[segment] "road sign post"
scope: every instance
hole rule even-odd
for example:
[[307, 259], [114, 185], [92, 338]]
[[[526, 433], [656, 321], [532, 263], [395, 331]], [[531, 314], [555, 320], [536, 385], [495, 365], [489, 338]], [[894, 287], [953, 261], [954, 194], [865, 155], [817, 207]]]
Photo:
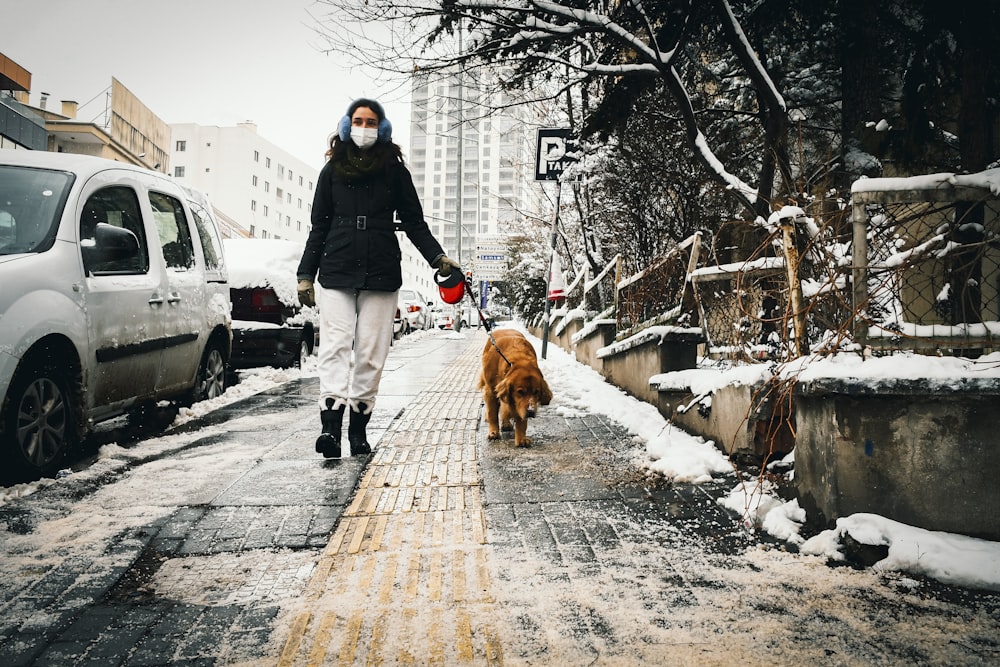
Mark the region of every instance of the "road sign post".
[[549, 263], [546, 279], [543, 330], [541, 349], [541, 358], [546, 358], [550, 324], [551, 301], [548, 297], [551, 283], [553, 258], [556, 251], [556, 244], [561, 192], [562, 174], [567, 167], [577, 160], [575, 143], [571, 140], [571, 132], [569, 128], [539, 128], [536, 150], [536, 170], [535, 179], [540, 181], [553, 180], [557, 182], [555, 209], [552, 220]]

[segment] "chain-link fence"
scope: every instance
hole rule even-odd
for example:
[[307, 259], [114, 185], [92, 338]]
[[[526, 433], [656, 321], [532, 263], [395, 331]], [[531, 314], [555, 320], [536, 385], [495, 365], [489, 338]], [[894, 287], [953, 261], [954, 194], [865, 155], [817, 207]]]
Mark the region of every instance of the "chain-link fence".
[[709, 348], [710, 356], [736, 362], [777, 358], [783, 353], [786, 337], [786, 282], [783, 268], [755, 268], [746, 270], [696, 274], [695, 289], [702, 316], [701, 322]]
[[936, 350], [944, 353], [993, 350], [1000, 331], [1000, 203], [987, 190], [938, 186], [931, 190], [869, 191], [857, 194], [854, 207], [855, 241], [855, 307], [860, 316], [855, 330], [859, 341], [876, 348], [891, 348]]
[[629, 335], [635, 329], [653, 325], [668, 324], [686, 327], [699, 327], [699, 317], [688, 280], [688, 273], [696, 265], [702, 237], [701, 233], [697, 233], [678, 245], [667, 254], [656, 260], [643, 270], [620, 281], [617, 285], [617, 326], [619, 338]]
[[[619, 280], [610, 263], [597, 277], [586, 282], [580, 300], [590, 319], [614, 306], [618, 340], [650, 325], [665, 324], [702, 327], [711, 356], [739, 362], [789, 358], [797, 352], [843, 349], [856, 343], [877, 349], [904, 349], [971, 354], [994, 350], [1000, 334], [1000, 197], [993, 195], [989, 184], [958, 185], [944, 181], [926, 189], [899, 189], [900, 179], [870, 179], [867, 190], [854, 194], [854, 206], [819, 221], [796, 215], [791, 235], [783, 238], [779, 228], [765, 232], [746, 260], [727, 265], [697, 266], [702, 236], [693, 237], [634, 275]], [[790, 288], [785, 256], [794, 244], [795, 281]], [[793, 321], [801, 315], [799, 345], [789, 344], [796, 333]], [[792, 290], [800, 290], [799, 313], [792, 312]], [[880, 182], [896, 188], [878, 191]], [[928, 177], [903, 182], [927, 182]]]

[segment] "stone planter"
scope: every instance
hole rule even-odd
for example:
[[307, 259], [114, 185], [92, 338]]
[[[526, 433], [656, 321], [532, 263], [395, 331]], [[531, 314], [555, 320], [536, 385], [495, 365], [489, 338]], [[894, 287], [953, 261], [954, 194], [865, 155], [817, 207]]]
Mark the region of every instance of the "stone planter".
[[654, 405], [658, 403], [658, 392], [650, 388], [649, 378], [658, 374], [694, 368], [697, 362], [697, 347], [705, 340], [701, 330], [672, 327], [651, 327], [633, 337], [599, 350], [597, 355], [603, 362], [603, 374], [608, 381], [639, 399]]
[[[751, 382], [734, 382], [713, 388], [709, 394], [694, 394], [689, 385], [681, 387], [670, 375], [650, 378], [650, 388], [657, 391], [657, 408], [662, 415], [688, 432], [713, 441], [720, 450], [738, 461], [747, 461], [757, 464], [765, 460], [779, 458], [793, 449], [794, 441], [790, 401], [775, 390], [770, 377]], [[681, 377], [695, 377], [690, 374], [711, 374], [716, 372], [706, 369], [677, 374]]]
[[604, 367], [603, 360], [598, 357], [598, 351], [613, 342], [616, 330], [616, 324], [614, 320], [599, 320], [587, 324], [587, 326], [578, 331], [572, 336], [571, 340], [576, 360], [587, 365], [603, 375]]
[[849, 379], [828, 378], [798, 384], [794, 393], [797, 425], [795, 473], [799, 502], [813, 521], [828, 525], [838, 518], [857, 513], [873, 513], [924, 529], [958, 533], [1000, 541], [1000, 486], [996, 478], [1000, 448], [997, 417], [1000, 406], [1000, 384], [996, 380], [984, 382], [960, 381], [948, 388], [930, 393], [922, 381], [904, 380], [880, 385], [876, 393], [861, 383]]

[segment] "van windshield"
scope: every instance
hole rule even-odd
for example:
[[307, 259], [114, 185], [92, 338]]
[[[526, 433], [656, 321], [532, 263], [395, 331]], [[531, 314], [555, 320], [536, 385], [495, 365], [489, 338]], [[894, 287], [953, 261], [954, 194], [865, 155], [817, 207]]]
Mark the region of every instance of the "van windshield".
[[67, 172], [16, 166], [2, 165], [0, 169], [0, 255], [44, 252], [53, 245], [64, 206], [74, 178], [73, 174]]

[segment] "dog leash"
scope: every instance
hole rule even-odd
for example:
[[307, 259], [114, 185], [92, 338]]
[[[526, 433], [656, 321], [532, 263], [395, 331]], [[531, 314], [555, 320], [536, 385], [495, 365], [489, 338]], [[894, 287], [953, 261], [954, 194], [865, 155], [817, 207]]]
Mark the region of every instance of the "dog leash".
[[479, 307], [475, 296], [473, 292], [470, 278], [465, 278], [464, 282], [465, 284], [466, 292], [473, 303], [478, 313], [480, 320], [486, 331], [490, 340], [500, 357], [507, 363], [509, 368], [513, 366], [509, 359], [503, 354], [498, 345], [493, 334], [492, 329], [488, 321]]

